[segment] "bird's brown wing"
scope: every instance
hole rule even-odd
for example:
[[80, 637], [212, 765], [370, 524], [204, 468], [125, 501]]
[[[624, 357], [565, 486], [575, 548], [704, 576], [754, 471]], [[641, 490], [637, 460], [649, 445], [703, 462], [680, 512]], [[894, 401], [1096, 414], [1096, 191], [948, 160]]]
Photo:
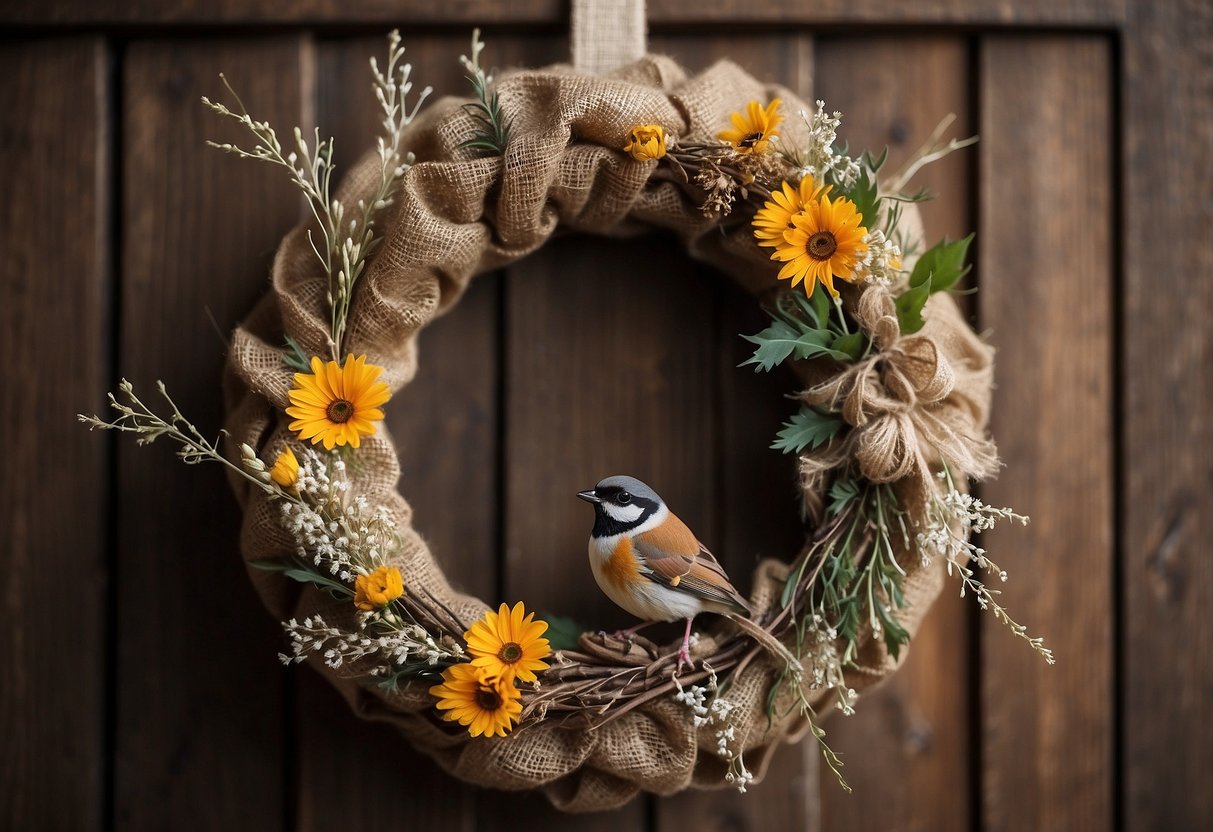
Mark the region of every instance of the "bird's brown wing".
[[637, 535], [633, 540], [633, 549], [643, 562], [642, 574], [659, 584], [682, 591], [702, 599], [722, 604], [744, 614], [751, 613], [749, 605], [733, 586], [723, 569], [711, 553], [680, 520], [671, 515], [659, 528]]

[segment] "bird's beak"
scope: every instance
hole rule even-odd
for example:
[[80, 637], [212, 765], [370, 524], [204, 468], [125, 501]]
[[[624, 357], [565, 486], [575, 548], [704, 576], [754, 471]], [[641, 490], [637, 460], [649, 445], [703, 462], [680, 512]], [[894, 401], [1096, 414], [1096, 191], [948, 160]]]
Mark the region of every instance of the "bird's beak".
[[576, 496], [587, 502], [595, 504], [599, 504], [603, 502], [601, 498], [597, 496], [593, 490], [578, 491]]

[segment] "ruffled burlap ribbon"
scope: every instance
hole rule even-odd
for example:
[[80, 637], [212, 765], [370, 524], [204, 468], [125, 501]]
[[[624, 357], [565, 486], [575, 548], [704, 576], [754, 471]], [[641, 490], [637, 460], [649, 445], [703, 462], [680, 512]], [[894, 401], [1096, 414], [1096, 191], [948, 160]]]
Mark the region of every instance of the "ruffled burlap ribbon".
[[[619, 150], [633, 125], [656, 122], [683, 139], [706, 141], [751, 99], [782, 98], [789, 113], [807, 106], [786, 89], [761, 84], [731, 63], [721, 62], [694, 79], [667, 58], [649, 56], [607, 77], [586, 77], [564, 67], [506, 74], [496, 87], [513, 127], [504, 157], [476, 158], [459, 146], [475, 129], [460, 100], [445, 99], [429, 108], [411, 127], [406, 143], [419, 160], [404, 176], [379, 249], [356, 290], [346, 345], [386, 368], [385, 378], [396, 391], [416, 374], [418, 331], [456, 302], [474, 275], [520, 259], [544, 244], [557, 228], [617, 236], [664, 228], [677, 235], [690, 255], [709, 262], [758, 295], [775, 290], [775, 268], [743, 222], [723, 231], [678, 184], [652, 177], [657, 162], [637, 162]], [[592, 731], [552, 719], [534, 723], [506, 738], [480, 739], [438, 719], [424, 683], [389, 693], [325, 666], [318, 655], [312, 665], [338, 687], [360, 716], [391, 723], [447, 770], [470, 783], [506, 789], [541, 789], [560, 808], [588, 811], [618, 806], [643, 790], [667, 795], [685, 788], [723, 786], [727, 765], [717, 754], [711, 728], [695, 728], [687, 708], [667, 696], [653, 700]], [[883, 314], [863, 313], [880, 340], [879, 356], [811, 395], [819, 402], [840, 402], [855, 427], [832, 468], [857, 454], [874, 479], [889, 480], [946, 452], [961, 474], [989, 468], [989, 451], [964, 455], [957, 443], [978, 442], [988, 404], [989, 354], [960, 318], [950, 300], [940, 296], [928, 306], [928, 325], [919, 336], [898, 339]], [[292, 377], [280, 352], [285, 334], [319, 355], [327, 348], [326, 278], [315, 262], [303, 227], [288, 234], [274, 260], [272, 288], [234, 335], [225, 384], [229, 439], [266, 451], [291, 438], [282, 412]], [[402, 544], [394, 556], [408, 588], [425, 589], [468, 622], [484, 614], [485, 603], [452, 588], [412, 523], [412, 510], [397, 490], [400, 467], [390, 434], [382, 430], [363, 442], [350, 473], [352, 490], [392, 513]], [[791, 706], [769, 725], [766, 694], [778, 669], [762, 656], [731, 677], [728, 697], [736, 706], [734, 728], [748, 765], [760, 777], [777, 745], [804, 728]], [[244, 513], [241, 548], [247, 560], [293, 557], [296, 546], [262, 491], [235, 484]], [[282, 620], [321, 613], [334, 625], [350, 619], [354, 610], [319, 591], [255, 569], [251, 576], [266, 605]], [[911, 604], [899, 617], [911, 634], [939, 590], [941, 572], [907, 556], [904, 589]], [[880, 639], [865, 635], [859, 665], [847, 682], [860, 691], [894, 669]], [[777, 604], [789, 567], [773, 559], [759, 564], [750, 598], [759, 612]], [[379, 161], [373, 154], [349, 174], [338, 197], [349, 206], [371, 193], [379, 178]], [[787, 140], [797, 142], [797, 119], [787, 120]]]
[[854, 314], [875, 347], [872, 354], [821, 383], [809, 387], [799, 396], [805, 403], [826, 412], [839, 412], [851, 430], [823, 450], [802, 455], [799, 466], [809, 506], [816, 514], [833, 471], [854, 466], [863, 477], [877, 484], [917, 480], [919, 488], [929, 488], [933, 469], [946, 465], [956, 482], [992, 475], [998, 467], [997, 449], [985, 433], [992, 376], [992, 350], [967, 327], [950, 297], [935, 295], [925, 309], [926, 324], [918, 333], [902, 336], [892, 294], [881, 286], [870, 286], [859, 297]]

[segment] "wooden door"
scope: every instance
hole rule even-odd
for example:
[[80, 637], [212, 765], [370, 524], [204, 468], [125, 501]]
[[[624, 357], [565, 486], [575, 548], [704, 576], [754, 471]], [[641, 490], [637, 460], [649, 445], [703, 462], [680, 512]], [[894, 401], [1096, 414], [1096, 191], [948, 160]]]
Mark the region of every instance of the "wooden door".
[[[338, 162], [347, 166], [373, 134], [365, 61], [399, 25], [419, 81], [463, 95], [459, 55], [472, 25], [484, 27], [490, 63], [542, 65], [567, 57], [567, 10], [564, 2], [150, 2], [13, 0], [0, 9], [0, 169], [11, 196], [0, 204], [0, 424], [6, 452], [0, 488], [0, 556], [5, 584], [0, 645], [1, 827], [19, 829], [301, 828], [618, 829], [1198, 829], [1213, 825], [1204, 779], [1212, 764], [1213, 632], [1202, 614], [1213, 602], [1210, 361], [1213, 72], [1207, 51], [1213, 14], [1204, 4], [1118, 0], [798, 3], [650, 0], [651, 46], [698, 70], [722, 56], [842, 111], [851, 146], [888, 146], [896, 165], [948, 111], [983, 141], [926, 174], [940, 198], [925, 209], [929, 235], [978, 233], [971, 315], [999, 350], [994, 430], [1007, 467], [981, 494], [1033, 515], [1033, 525], [990, 540], [1013, 575], [1006, 603], [1050, 641], [1060, 661], [1049, 669], [961, 598], [941, 598], [895, 679], [827, 726], [856, 792], [848, 797], [818, 772], [812, 744], [784, 748], [757, 789], [639, 799], [620, 811], [568, 820], [535, 797], [472, 789], [448, 778], [379, 727], [356, 722], [333, 691], [309, 670], [285, 671], [273, 660], [282, 636], [258, 603], [235, 553], [239, 517], [217, 470], [185, 470], [168, 454], [81, 431], [72, 415], [98, 409], [121, 373], [145, 388], [164, 377], [199, 424], [216, 429], [224, 337], [265, 289], [270, 255], [301, 209], [278, 174], [218, 154], [201, 141], [229, 136], [197, 103], [227, 73], [254, 111], [280, 127], [317, 124], [337, 137]], [[449, 576], [484, 599], [517, 599], [603, 627], [624, 621], [590, 582], [583, 549], [590, 522], [568, 493], [618, 470], [650, 479], [741, 577], [760, 555], [790, 553], [797, 539], [790, 464], [765, 446], [785, 412], [786, 382], [735, 368], [762, 313], [717, 274], [690, 262], [663, 237], [611, 243], [570, 236], [503, 272], [478, 277], [463, 302], [421, 336], [421, 371], [388, 416], [402, 453], [404, 493]]]

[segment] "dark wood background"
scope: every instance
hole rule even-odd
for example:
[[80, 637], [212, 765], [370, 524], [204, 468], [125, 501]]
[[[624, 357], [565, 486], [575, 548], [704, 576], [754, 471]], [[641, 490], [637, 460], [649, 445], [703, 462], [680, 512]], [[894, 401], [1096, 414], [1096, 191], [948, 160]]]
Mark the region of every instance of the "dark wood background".
[[[218, 470], [185, 470], [168, 452], [86, 432], [73, 422], [124, 375], [146, 390], [163, 377], [199, 425], [216, 430], [225, 334], [263, 292], [273, 248], [302, 210], [280, 174], [203, 147], [202, 139], [234, 137], [197, 103], [227, 73], [255, 113], [279, 126], [321, 124], [348, 165], [374, 131], [365, 57], [382, 53], [382, 31], [400, 25], [419, 82], [463, 95], [458, 56], [473, 24], [484, 25], [490, 63], [540, 65], [567, 57], [568, 10], [561, 0], [510, 2], [147, 0], [8, 0], [0, 5], [0, 263], [0, 564], [0, 827], [12, 829], [593, 829], [1194, 830], [1211, 828], [1213, 577], [1213, 346], [1208, 319], [1213, 306], [1212, 11], [1200, 0], [784, 1], [650, 0], [651, 45], [698, 69], [723, 56], [842, 111], [852, 147], [889, 145], [896, 166], [948, 111], [983, 141], [925, 174], [941, 198], [925, 210], [931, 235], [978, 233], [972, 316], [1000, 351], [994, 429], [1007, 469], [981, 493], [1032, 515], [1033, 525], [988, 540], [1011, 575], [1006, 602], [1059, 656], [1052, 669], [952, 592], [938, 602], [896, 679], [827, 726], [857, 793], [848, 797], [818, 773], [813, 745], [783, 748], [764, 783], [743, 798], [726, 791], [637, 800], [617, 812], [568, 820], [533, 797], [474, 790], [447, 778], [381, 728], [358, 723], [313, 672], [279, 667], [280, 630], [259, 605], [235, 553], [239, 517]], [[422, 335], [422, 370], [389, 411], [404, 463], [403, 490], [449, 576], [486, 599], [514, 599], [604, 625], [622, 620], [593, 586], [583, 557], [589, 518], [569, 492], [622, 470], [650, 479], [744, 582], [757, 556], [789, 553], [796, 539], [789, 464], [765, 447], [789, 405], [779, 398], [789, 381], [734, 369], [762, 314], [724, 280], [658, 237], [621, 244], [567, 237], [504, 272], [479, 278], [460, 306]]]

